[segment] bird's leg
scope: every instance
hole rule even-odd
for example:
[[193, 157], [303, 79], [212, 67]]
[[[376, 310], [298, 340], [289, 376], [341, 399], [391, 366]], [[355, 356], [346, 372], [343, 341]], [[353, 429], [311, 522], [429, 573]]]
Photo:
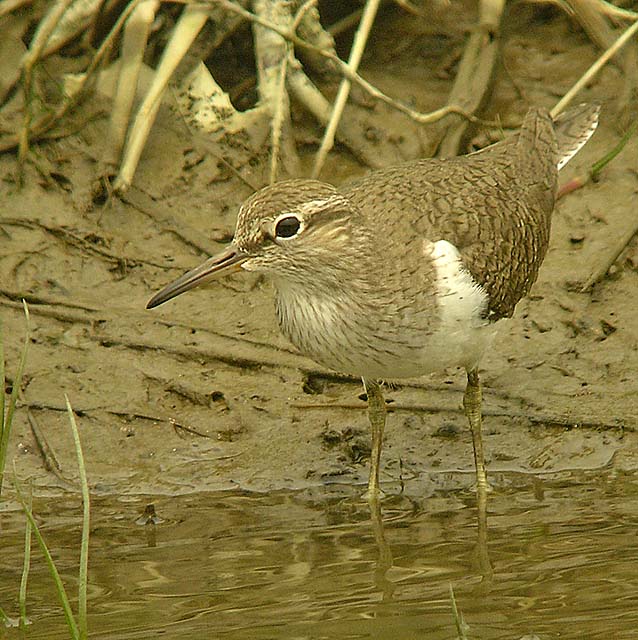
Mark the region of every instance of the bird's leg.
[[486, 509], [488, 485], [484, 457], [482, 437], [481, 433], [482, 427], [481, 404], [481, 387], [477, 368], [467, 372], [467, 384], [463, 400], [464, 409], [469, 422], [472, 435], [476, 475], [476, 486], [479, 514], [486, 514]]
[[382, 493], [379, 487], [379, 471], [383, 436], [386, 417], [386, 407], [380, 385], [377, 381], [363, 378], [363, 384], [367, 396], [368, 408], [368, 414], [371, 430], [372, 442], [370, 468], [368, 487], [365, 497], [371, 502], [378, 500]]

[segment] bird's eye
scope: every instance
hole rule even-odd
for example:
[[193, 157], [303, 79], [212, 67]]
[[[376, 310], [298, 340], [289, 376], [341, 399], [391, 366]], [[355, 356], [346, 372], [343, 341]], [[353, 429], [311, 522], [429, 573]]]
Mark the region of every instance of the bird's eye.
[[275, 229], [275, 236], [278, 238], [289, 238], [297, 234], [301, 226], [300, 220], [295, 216], [290, 215], [280, 219], [276, 224]]

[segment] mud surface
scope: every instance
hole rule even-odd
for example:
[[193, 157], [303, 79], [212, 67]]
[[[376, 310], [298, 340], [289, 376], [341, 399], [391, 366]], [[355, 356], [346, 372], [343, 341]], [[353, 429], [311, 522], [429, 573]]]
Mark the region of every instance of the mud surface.
[[[265, 153], [245, 163], [231, 146], [210, 147], [167, 106], [162, 109], [129, 195], [99, 207], [91, 202], [91, 188], [106, 133], [106, 120], [96, 120], [78, 134], [36, 149], [39, 166], [28, 165], [26, 187], [15, 186], [15, 156], [0, 156], [0, 300], [9, 375], [15, 370], [24, 327], [20, 298], [29, 301], [33, 326], [22, 405], [18, 412], [10, 452], [21, 475], [34, 476], [36, 491], [68, 484], [76, 475], [72, 442], [63, 408], [65, 392], [78, 413], [90, 482], [95, 493], [174, 494], [234, 488], [262, 491], [364, 482], [367, 474], [368, 435], [359, 382], [332, 375], [294, 352], [276, 328], [270, 283], [244, 273], [191, 293], [152, 312], [143, 308], [152, 293], [232, 238], [237, 207], [252, 191], [244, 180], [263, 186]], [[635, 168], [638, 146], [635, 138], [596, 182], [562, 199], [556, 209], [550, 250], [531, 296], [519, 304], [516, 313], [483, 363], [486, 455], [494, 484], [507, 483], [513, 472], [546, 474], [568, 469], [634, 469], [638, 463], [637, 444], [638, 249], [635, 241], [620, 255], [609, 275], [589, 293], [579, 289], [634, 221], [638, 176]], [[383, 483], [388, 491], [424, 496], [442, 488], [470, 487], [472, 476], [471, 442], [461, 409], [464, 373], [453, 369], [387, 390], [395, 412], [390, 416], [383, 459]], [[530, 103], [551, 107], [599, 54], [584, 33], [559, 12], [515, 8], [510, 15], [497, 82], [484, 116], [509, 124], [518, 121]], [[367, 54], [363, 74], [387, 92], [426, 110], [443, 104], [451, 86], [450, 50], [459, 50], [473, 15], [452, 15], [426, 26], [393, 10], [386, 14]], [[578, 98], [582, 101], [599, 100], [603, 106], [601, 124], [594, 138], [563, 172], [562, 181], [584, 172], [615, 145], [623, 131], [614, 97], [621, 93], [623, 77], [612, 64]], [[422, 153], [414, 124], [380, 107], [369, 111], [375, 127], [403, 130], [389, 161]], [[323, 177], [335, 183], [366, 171], [345, 153], [336, 150]], [[24, 404], [61, 467], [57, 474], [45, 469]], [[319, 131], [303, 119], [298, 122], [299, 141], [315, 140]], [[243, 181], [218, 160], [221, 156], [237, 165]]]

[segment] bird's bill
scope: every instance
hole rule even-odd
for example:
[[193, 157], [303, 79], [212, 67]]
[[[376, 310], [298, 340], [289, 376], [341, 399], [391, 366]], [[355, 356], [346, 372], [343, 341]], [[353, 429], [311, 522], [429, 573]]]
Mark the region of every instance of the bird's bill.
[[197, 267], [186, 273], [165, 287], [152, 297], [147, 304], [147, 310], [156, 307], [173, 298], [202, 284], [217, 276], [221, 272], [229, 272], [239, 267], [248, 257], [231, 244], [227, 249], [220, 254], [212, 257]]

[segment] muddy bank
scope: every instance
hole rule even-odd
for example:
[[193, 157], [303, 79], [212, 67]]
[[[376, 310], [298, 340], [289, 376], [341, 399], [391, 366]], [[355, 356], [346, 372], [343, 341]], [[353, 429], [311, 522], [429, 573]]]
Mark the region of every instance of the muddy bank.
[[[94, 120], [79, 134], [36, 148], [52, 171], [44, 178], [39, 165], [27, 164], [27, 184], [19, 189], [15, 182], [15, 156], [1, 155], [0, 297], [9, 373], [15, 369], [24, 323], [19, 300], [24, 297], [30, 304], [33, 328], [22, 406], [17, 415], [11, 450], [21, 475], [34, 476], [37, 490], [61, 485], [76, 474], [63, 397], [66, 392], [78, 413], [91, 484], [96, 492], [168, 494], [236, 488], [261, 491], [364, 481], [367, 474], [368, 435], [359, 382], [332, 375], [294, 352], [275, 327], [271, 287], [264, 279], [244, 273], [210, 285], [149, 313], [143, 308], [152, 293], [231, 239], [238, 206], [252, 191], [245, 181], [264, 184], [266, 153], [246, 159], [228, 145], [212, 149], [167, 106], [161, 110], [130, 192], [99, 207], [91, 201], [91, 186], [106, 134], [106, 120]], [[561, 200], [555, 213], [551, 247], [531, 296], [522, 302], [483, 365], [486, 453], [494, 481], [506, 483], [517, 473], [544, 474], [570, 469], [636, 468], [638, 314], [636, 308], [638, 251], [634, 240], [610, 273], [592, 292], [580, 293], [580, 286], [631, 223], [638, 182], [635, 160], [638, 144], [634, 138], [597, 182]], [[436, 489], [471, 486], [471, 442], [460, 406], [465, 376], [453, 370], [394, 387], [387, 393], [395, 409], [387, 427], [383, 480], [389, 489], [425, 496]], [[485, 116], [514, 122], [532, 102], [550, 107], [599, 55], [584, 33], [558, 12], [520, 11], [511, 16], [505, 36], [502, 65]], [[367, 52], [363, 74], [390, 94], [413, 102], [424, 111], [439, 104], [450, 89], [447, 49], [435, 46], [444, 33], [454, 42], [459, 28], [451, 21], [430, 29], [396, 11], [384, 15]], [[615, 97], [622, 88], [619, 68], [609, 65], [580, 98], [603, 103], [600, 131], [563, 172], [562, 180], [584, 172], [614, 145], [622, 133]], [[336, 183], [365, 171], [342, 149], [334, 151], [323, 177]], [[416, 125], [381, 107], [369, 109], [376, 128], [403, 128], [403, 139], [415, 140]], [[26, 408], [60, 465], [59, 475], [45, 469]], [[319, 131], [302, 118], [294, 135], [312, 152]], [[393, 156], [420, 153], [422, 148], [398, 144]], [[243, 181], [219, 162], [236, 160]]]

